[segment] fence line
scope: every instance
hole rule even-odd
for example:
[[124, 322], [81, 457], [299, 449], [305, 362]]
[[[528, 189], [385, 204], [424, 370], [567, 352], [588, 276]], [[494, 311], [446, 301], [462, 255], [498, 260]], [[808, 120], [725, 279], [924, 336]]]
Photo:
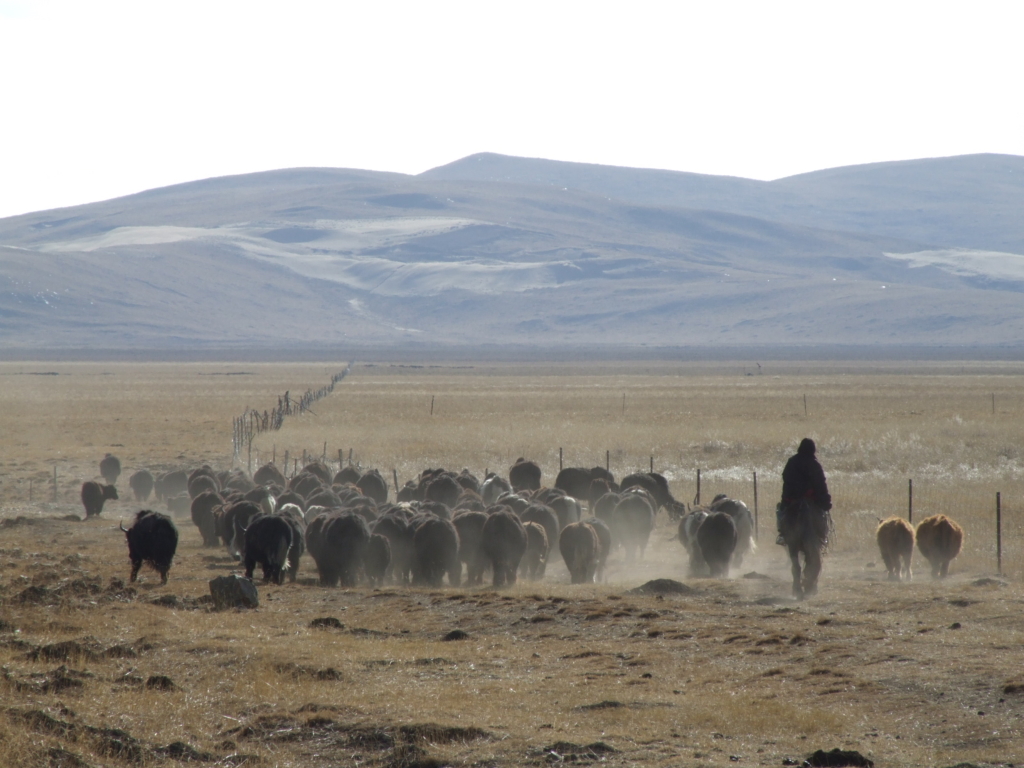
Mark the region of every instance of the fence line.
[[278, 398], [278, 404], [275, 408], [261, 412], [250, 407], [240, 416], [233, 420], [233, 459], [238, 460], [243, 447], [247, 448], [249, 467], [251, 472], [251, 459], [252, 443], [255, 437], [263, 432], [279, 430], [283, 425], [285, 417], [310, 412], [313, 404], [332, 393], [336, 384], [343, 380], [352, 369], [351, 361], [343, 371], [333, 375], [328, 385], [315, 389], [308, 390], [296, 400], [288, 391]]

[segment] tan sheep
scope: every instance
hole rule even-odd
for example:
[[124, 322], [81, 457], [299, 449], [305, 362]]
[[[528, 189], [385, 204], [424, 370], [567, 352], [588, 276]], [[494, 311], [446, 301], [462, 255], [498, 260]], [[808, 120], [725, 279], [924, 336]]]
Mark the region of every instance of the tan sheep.
[[964, 535], [963, 529], [954, 521], [944, 515], [936, 515], [927, 518], [918, 525], [916, 533], [917, 546], [921, 553], [931, 564], [933, 578], [943, 578], [947, 575], [949, 563], [960, 553]]
[[915, 536], [913, 527], [903, 519], [898, 517], [892, 517], [880, 522], [876, 534], [877, 542], [890, 579], [897, 581], [912, 579], [911, 561], [914, 546]]

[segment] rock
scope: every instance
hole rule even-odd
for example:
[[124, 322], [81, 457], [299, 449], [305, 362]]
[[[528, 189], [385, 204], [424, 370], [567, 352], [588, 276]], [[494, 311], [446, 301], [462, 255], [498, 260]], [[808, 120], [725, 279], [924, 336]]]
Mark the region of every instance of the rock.
[[442, 641], [454, 641], [469, 639], [469, 634], [465, 631], [456, 629], [446, 634], [442, 639]]
[[313, 619], [310, 623], [310, 628], [319, 629], [343, 629], [344, 627], [343, 623], [338, 619], [334, 617], [321, 617]]
[[668, 594], [672, 595], [693, 594], [696, 590], [680, 582], [670, 579], [661, 578], [650, 581], [637, 588], [628, 591], [627, 594], [644, 595], [659, 595]]
[[818, 750], [808, 757], [804, 764], [813, 768], [842, 768], [846, 766], [852, 766], [856, 768], [873, 768], [874, 763], [856, 750], [843, 750], [836, 748], [829, 751]]
[[215, 578], [209, 582], [210, 592], [216, 609], [221, 610], [234, 607], [257, 608], [259, 604], [258, 592], [256, 587], [251, 580], [234, 575]]

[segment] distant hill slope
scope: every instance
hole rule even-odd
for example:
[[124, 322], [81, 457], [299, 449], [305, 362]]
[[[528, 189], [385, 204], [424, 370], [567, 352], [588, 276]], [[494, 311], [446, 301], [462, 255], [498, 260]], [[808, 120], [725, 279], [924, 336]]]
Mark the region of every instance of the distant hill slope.
[[668, 171], [625, 168], [513, 157], [480, 153], [423, 173], [422, 178], [520, 183], [569, 188], [638, 204], [719, 210], [824, 229], [866, 233], [936, 245], [1024, 254], [1024, 157], [988, 154], [879, 163], [823, 170], [769, 182]]
[[563, 345], [1014, 345], [1024, 338], [1024, 261], [1020, 217], [1008, 215], [1024, 175], [1023, 159], [982, 156], [837, 169], [771, 182], [480, 155], [416, 176], [341, 169], [291, 169], [185, 183], [99, 203], [0, 219], [0, 348], [184, 348], [226, 346]]

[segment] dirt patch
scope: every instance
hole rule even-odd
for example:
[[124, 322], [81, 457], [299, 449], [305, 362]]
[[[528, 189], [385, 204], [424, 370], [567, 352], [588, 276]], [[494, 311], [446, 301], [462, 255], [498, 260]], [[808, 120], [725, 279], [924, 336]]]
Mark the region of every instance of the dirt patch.
[[[135, 764], [142, 763], [155, 754], [155, 750], [122, 729], [112, 728], [101, 728], [57, 718], [42, 710], [37, 709], [19, 710], [13, 708], [6, 711], [12, 721], [19, 722], [32, 731], [58, 737], [62, 739], [86, 744], [99, 756], [118, 759]], [[73, 717], [73, 713], [65, 711]]]
[[218, 760], [217, 756], [211, 753], [199, 751], [190, 745], [184, 742], [176, 741], [164, 747], [159, 747], [154, 750], [155, 754], [174, 760], [181, 762], [214, 762]]
[[659, 578], [647, 582], [641, 586], [628, 591], [627, 594], [638, 595], [686, 595], [693, 594], [697, 591], [689, 586], [673, 579]]
[[146, 690], [169, 691], [173, 691], [178, 690], [178, 686], [173, 681], [170, 677], [163, 675], [153, 675], [148, 678], [145, 683]]
[[[345, 723], [320, 715], [301, 721], [292, 716], [277, 714], [267, 714], [257, 718], [250, 723], [230, 730], [224, 733], [237, 739], [279, 744], [292, 743], [314, 746], [323, 754], [350, 755], [352, 750], [387, 753], [380, 758], [382, 764], [390, 766], [439, 765], [443, 764], [427, 754], [426, 747], [430, 745], [443, 745], [493, 739], [492, 734], [480, 728], [441, 725], [434, 723], [410, 724], [398, 726], [368, 722]], [[318, 705], [304, 705], [303, 711], [325, 711]]]
[[628, 706], [621, 702], [613, 700], [606, 700], [592, 704], [581, 705], [574, 708], [577, 711], [589, 711], [622, 708]]
[[[66, 641], [35, 647], [24, 656], [30, 661], [60, 661], [79, 660], [96, 661], [106, 658], [106, 649], [96, 641], [84, 640], [82, 641]], [[114, 653], [118, 657], [124, 657], [120, 649]]]
[[86, 601], [97, 603], [114, 601], [128, 602], [137, 598], [137, 590], [131, 587], [126, 587], [121, 579], [112, 579], [106, 588], [97, 580], [73, 579], [66, 579], [55, 585], [49, 586], [36, 584], [25, 588], [12, 599], [15, 604], [26, 606], [54, 606], [69, 602]]
[[178, 610], [195, 610], [212, 609], [214, 604], [212, 595], [205, 595], [195, 598], [170, 594], [163, 594], [149, 601], [149, 604]]
[[546, 763], [585, 763], [603, 761], [609, 755], [619, 751], [604, 742], [599, 741], [584, 745], [581, 745], [566, 741], [559, 741], [533, 753], [533, 757], [542, 757]]
[[63, 665], [47, 673], [32, 673], [19, 678], [5, 669], [3, 675], [5, 680], [10, 681], [18, 692], [27, 693], [59, 693], [69, 691], [81, 691], [85, 686], [85, 680], [95, 677], [91, 673], [72, 669]]
[[337, 681], [342, 679], [341, 673], [331, 667], [325, 668], [318, 668], [291, 663], [283, 663], [275, 666], [274, 670], [280, 674], [286, 675], [296, 680]]

